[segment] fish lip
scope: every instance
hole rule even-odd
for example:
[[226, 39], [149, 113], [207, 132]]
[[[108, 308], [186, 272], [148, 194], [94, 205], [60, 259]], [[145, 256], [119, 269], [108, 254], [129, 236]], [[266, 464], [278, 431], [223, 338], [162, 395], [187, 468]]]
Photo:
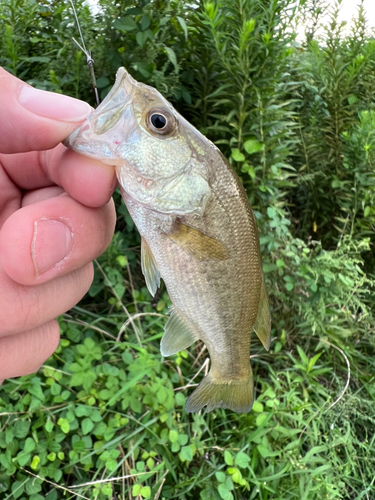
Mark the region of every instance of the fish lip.
[[[96, 109], [93, 109], [80, 126], [75, 129], [63, 142], [63, 145], [80, 154], [90, 157], [96, 158], [96, 155], [85, 151], [84, 146], [86, 142], [85, 133], [92, 133], [97, 136], [96, 139], [97, 143], [107, 144], [105, 140], [101, 140], [100, 135], [93, 125], [97, 116], [104, 112], [109, 111], [119, 105], [118, 102], [118, 98], [113, 104], [113, 99], [116, 93], [123, 89], [124, 95], [124, 108], [130, 104], [133, 89], [137, 86], [137, 82], [124, 67], [121, 67], [117, 70], [114, 84], [110, 91]], [[114, 155], [113, 149], [111, 152]]]
[[111, 100], [113, 96], [118, 90], [120, 86], [122, 86], [124, 80], [128, 80], [131, 86], [136, 86], [137, 82], [130, 74], [126, 69], [126, 68], [122, 66], [117, 70], [114, 84], [110, 91], [104, 99], [99, 105], [97, 109], [101, 107], [105, 107], [106, 104]]

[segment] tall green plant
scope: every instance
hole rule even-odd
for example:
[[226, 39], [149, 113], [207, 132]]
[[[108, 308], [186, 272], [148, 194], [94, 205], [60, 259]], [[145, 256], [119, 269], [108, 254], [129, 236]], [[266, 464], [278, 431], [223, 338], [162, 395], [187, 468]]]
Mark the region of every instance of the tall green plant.
[[330, 21], [326, 29], [324, 45], [313, 39], [302, 52], [296, 51], [296, 68], [295, 77], [301, 81], [297, 95], [301, 97], [299, 114], [301, 138], [299, 152], [293, 164], [298, 167], [298, 186], [293, 197], [293, 201], [300, 231], [305, 235], [309, 234], [323, 241], [328, 246], [343, 233], [349, 235], [358, 210], [358, 187], [358, 175], [360, 170], [366, 169], [365, 163], [349, 164], [345, 152], [347, 138], [358, 123], [359, 113], [366, 110], [372, 110], [374, 105], [372, 82], [375, 59], [375, 45], [365, 37], [366, 24], [362, 7], [358, 12], [358, 17], [348, 37], [344, 37], [345, 23], [337, 21], [341, 2], [337, 2], [330, 14]]

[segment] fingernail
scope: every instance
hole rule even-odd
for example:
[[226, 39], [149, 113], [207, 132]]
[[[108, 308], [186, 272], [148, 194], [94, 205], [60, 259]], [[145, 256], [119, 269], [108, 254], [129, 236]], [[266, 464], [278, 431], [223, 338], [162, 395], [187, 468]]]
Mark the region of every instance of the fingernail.
[[63, 263], [70, 252], [73, 240], [73, 234], [71, 228], [63, 220], [41, 218], [34, 221], [34, 232], [31, 247], [31, 253], [36, 275], [38, 276], [58, 265]]
[[92, 110], [89, 104], [74, 98], [60, 94], [36, 89], [30, 86], [24, 85], [19, 96], [18, 101], [21, 106], [35, 114], [44, 117], [62, 121], [76, 122], [83, 120]]

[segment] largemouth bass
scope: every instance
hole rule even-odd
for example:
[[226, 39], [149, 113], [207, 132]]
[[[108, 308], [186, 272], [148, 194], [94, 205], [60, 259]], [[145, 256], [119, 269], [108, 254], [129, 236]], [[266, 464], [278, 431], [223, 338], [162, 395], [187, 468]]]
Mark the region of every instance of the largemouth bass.
[[266, 350], [270, 343], [270, 317], [268, 299], [264, 281], [256, 222], [245, 191], [233, 169], [217, 148], [179, 114], [157, 90], [134, 80], [124, 68], [119, 68], [113, 88], [97, 109], [91, 113], [85, 122], [66, 139], [65, 144], [77, 152], [115, 166], [124, 201], [142, 237], [141, 256], [142, 270], [150, 293], [154, 295], [163, 278], [173, 305], [161, 343], [162, 356], [169, 356], [187, 348], [200, 338], [207, 346], [212, 368], [187, 401], [186, 412], [196, 412], [206, 406], [206, 412], [218, 408], [228, 408], [237, 412], [250, 412], [253, 402], [253, 377], [249, 359], [251, 333], [254, 329]]

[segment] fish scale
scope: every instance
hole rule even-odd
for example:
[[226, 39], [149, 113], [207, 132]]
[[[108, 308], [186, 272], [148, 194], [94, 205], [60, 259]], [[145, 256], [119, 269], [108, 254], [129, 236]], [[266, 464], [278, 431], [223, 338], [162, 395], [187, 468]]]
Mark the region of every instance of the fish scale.
[[207, 345], [211, 361], [210, 371], [187, 401], [186, 411], [198, 411], [205, 406], [207, 412], [217, 408], [229, 408], [238, 412], [250, 411], [253, 401], [253, 380], [249, 357], [251, 332], [255, 331], [268, 350], [270, 339], [270, 315], [262, 268], [257, 226], [243, 186], [231, 166], [216, 147], [185, 120], [156, 90], [135, 81], [124, 69], [120, 68], [113, 88], [105, 100], [75, 132], [65, 141], [66, 145], [79, 152], [116, 166], [116, 171], [125, 203], [142, 237], [142, 267], [150, 292], [154, 295], [161, 279], [165, 282], [173, 307], [161, 344], [161, 353], [166, 356], [186, 348], [199, 338]]

